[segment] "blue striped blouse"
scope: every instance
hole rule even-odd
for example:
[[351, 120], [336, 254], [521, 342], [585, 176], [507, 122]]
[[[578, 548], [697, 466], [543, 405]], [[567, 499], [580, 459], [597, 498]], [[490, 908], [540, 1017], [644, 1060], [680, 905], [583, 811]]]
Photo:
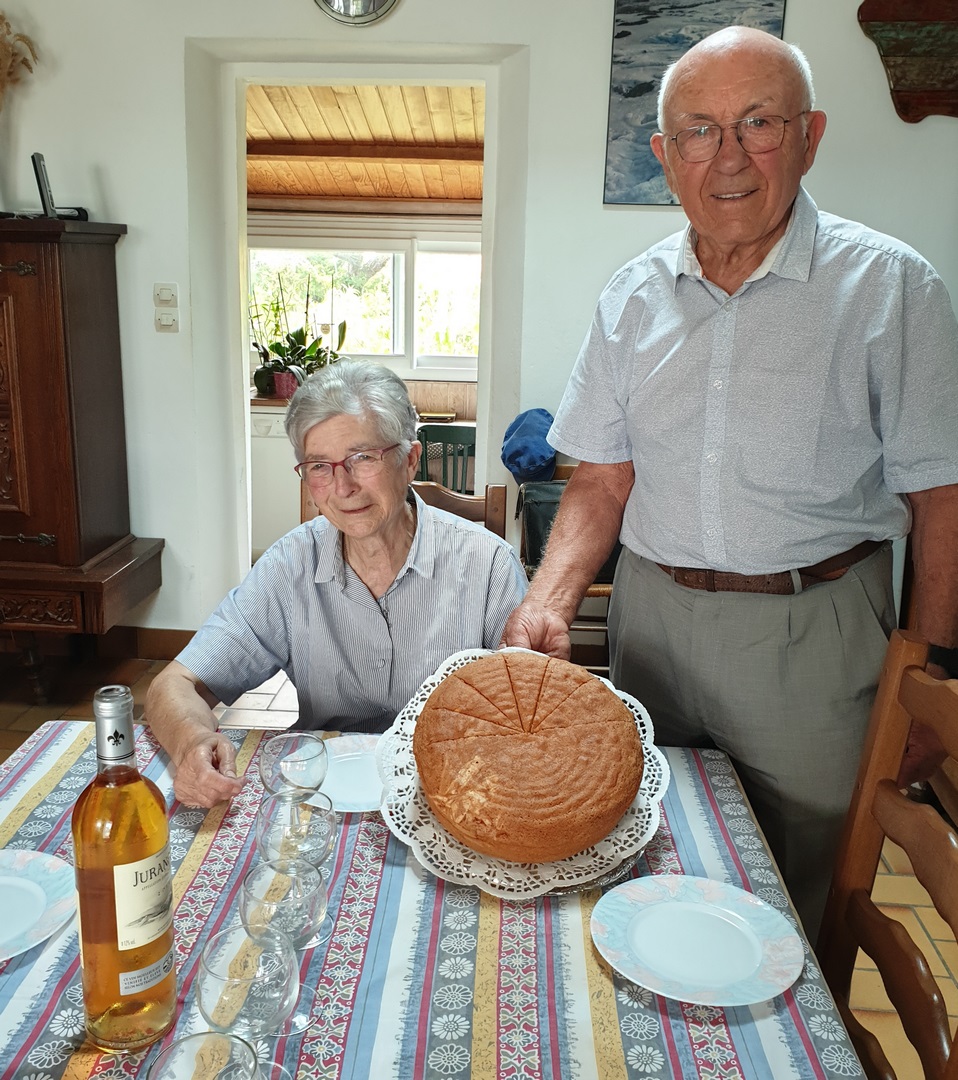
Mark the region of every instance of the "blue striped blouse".
[[427, 505], [415, 495], [418, 526], [406, 562], [385, 595], [376, 600], [342, 557], [341, 533], [320, 516], [287, 533], [259, 558], [244, 581], [230, 592], [177, 658], [227, 705], [282, 669], [298, 690], [300, 714], [296, 727], [365, 732], [384, 731], [422, 683], [451, 653], [472, 648], [498, 648], [505, 620], [526, 592], [526, 577], [512, 546], [484, 528]]

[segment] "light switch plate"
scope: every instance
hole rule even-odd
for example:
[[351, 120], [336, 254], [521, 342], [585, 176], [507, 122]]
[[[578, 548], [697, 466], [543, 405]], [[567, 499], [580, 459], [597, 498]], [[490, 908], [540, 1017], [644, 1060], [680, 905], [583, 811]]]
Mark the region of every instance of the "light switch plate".
[[154, 283], [153, 290], [153, 298], [155, 306], [169, 309], [178, 307], [178, 285], [175, 283]]
[[156, 307], [154, 314], [154, 327], [157, 332], [166, 333], [177, 333], [179, 330], [179, 324], [178, 311], [167, 307]]

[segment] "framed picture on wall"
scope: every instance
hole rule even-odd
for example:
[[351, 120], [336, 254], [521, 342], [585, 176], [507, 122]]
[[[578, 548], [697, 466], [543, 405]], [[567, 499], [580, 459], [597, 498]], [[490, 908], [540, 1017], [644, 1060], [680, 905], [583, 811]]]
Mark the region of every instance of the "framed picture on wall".
[[650, 148], [650, 137], [658, 128], [656, 116], [660, 76], [665, 68], [701, 39], [728, 25], [745, 25], [782, 36], [786, 0], [691, 0], [682, 3], [671, 0], [616, 0], [614, 14], [604, 198], [606, 204], [669, 204], [677, 202], [669, 190], [661, 169]]

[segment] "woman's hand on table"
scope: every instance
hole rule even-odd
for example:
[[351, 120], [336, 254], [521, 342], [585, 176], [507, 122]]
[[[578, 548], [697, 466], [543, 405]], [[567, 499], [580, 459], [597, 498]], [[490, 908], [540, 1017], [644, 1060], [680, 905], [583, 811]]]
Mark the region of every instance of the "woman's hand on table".
[[147, 694], [145, 718], [175, 766], [174, 793], [184, 805], [209, 808], [232, 798], [242, 790], [244, 782], [235, 772], [235, 752], [230, 740], [217, 731], [211, 707], [216, 704], [216, 696], [184, 665], [173, 659], [154, 679]]
[[178, 800], [186, 806], [209, 808], [235, 797], [242, 789], [245, 781], [235, 774], [235, 753], [232, 743], [225, 736], [218, 732], [203, 731], [186, 747], [175, 763], [174, 792]]

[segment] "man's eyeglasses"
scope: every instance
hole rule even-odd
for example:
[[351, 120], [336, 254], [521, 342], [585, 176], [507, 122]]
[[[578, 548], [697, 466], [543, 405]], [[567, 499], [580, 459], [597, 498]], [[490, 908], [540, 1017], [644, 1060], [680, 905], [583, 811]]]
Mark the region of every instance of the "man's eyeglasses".
[[300, 478], [308, 484], [315, 487], [324, 487], [332, 484], [336, 467], [342, 467], [348, 475], [361, 479], [370, 477], [380, 471], [384, 464], [383, 458], [385, 454], [397, 448], [399, 443], [382, 449], [368, 449], [357, 452], [340, 461], [333, 462], [325, 461], [304, 461], [294, 467]]
[[732, 129], [744, 151], [750, 155], [763, 154], [779, 148], [783, 144], [785, 128], [787, 124], [806, 114], [806, 110], [789, 119], [774, 115], [760, 115], [747, 117], [725, 125], [707, 124], [683, 129], [669, 139], [674, 140], [678, 153], [684, 161], [695, 163], [710, 160], [717, 155], [721, 147], [725, 129]]

